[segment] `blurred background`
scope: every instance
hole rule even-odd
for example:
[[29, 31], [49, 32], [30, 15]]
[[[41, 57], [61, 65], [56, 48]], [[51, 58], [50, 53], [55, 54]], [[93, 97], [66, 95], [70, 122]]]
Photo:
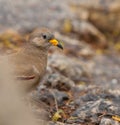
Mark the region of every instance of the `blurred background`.
[[[49, 55], [48, 66], [46, 75], [36, 91], [39, 93], [37, 95], [40, 101], [41, 100], [45, 102], [50, 108], [49, 112], [51, 115], [50, 121], [58, 121], [72, 124], [75, 123], [81, 123], [86, 124], [86, 122], [93, 123], [97, 123], [101, 125], [107, 125], [106, 120], [107, 119], [110, 124], [119, 125], [119, 122], [114, 121], [111, 117], [115, 115], [120, 116], [120, 107], [119, 109], [120, 101], [120, 89], [119, 91], [120, 83], [120, 39], [120, 0], [52, 0], [0, 0], [0, 50], [1, 54], [8, 53], [16, 52], [25, 41], [28, 35], [34, 30], [41, 27], [47, 27], [51, 29], [55, 34], [55, 36], [63, 42], [64, 48], [63, 52], [53, 48], [50, 50]], [[58, 114], [58, 109], [54, 109], [55, 102], [54, 101], [54, 97], [51, 93], [50, 89], [55, 93], [58, 106], [60, 110]], [[96, 104], [95, 108], [99, 110], [94, 113], [95, 116], [89, 115], [93, 113], [92, 106]], [[109, 105], [113, 106], [113, 109], [105, 109]], [[81, 108], [85, 106], [89, 106], [83, 110]], [[60, 116], [56, 118], [56, 113]], [[108, 114], [110, 118], [106, 117]], [[101, 105], [103, 109], [99, 107]], [[105, 116], [102, 114], [106, 113]], [[81, 114], [84, 113], [84, 116]], [[103, 115], [103, 117], [99, 116]]]

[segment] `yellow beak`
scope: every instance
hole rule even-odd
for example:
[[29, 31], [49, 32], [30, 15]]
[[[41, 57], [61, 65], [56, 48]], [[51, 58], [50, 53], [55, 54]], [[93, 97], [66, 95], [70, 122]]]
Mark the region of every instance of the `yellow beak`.
[[61, 43], [57, 40], [55, 39], [51, 39], [49, 42], [53, 45], [58, 47], [62, 49], [63, 49], [63, 47]]

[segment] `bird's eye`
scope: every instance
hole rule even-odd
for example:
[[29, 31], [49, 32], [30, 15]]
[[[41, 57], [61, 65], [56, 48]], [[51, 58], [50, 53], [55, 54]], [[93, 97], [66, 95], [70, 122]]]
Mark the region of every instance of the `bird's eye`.
[[45, 40], [47, 37], [47, 35], [43, 34], [42, 36]]

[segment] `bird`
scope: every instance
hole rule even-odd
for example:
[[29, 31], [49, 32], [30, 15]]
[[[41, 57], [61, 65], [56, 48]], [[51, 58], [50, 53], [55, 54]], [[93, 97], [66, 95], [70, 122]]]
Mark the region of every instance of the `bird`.
[[18, 82], [20, 86], [24, 91], [28, 92], [34, 89], [38, 84], [43, 77], [46, 71], [47, 64], [48, 52], [50, 47], [52, 46], [56, 46], [61, 49], [63, 49], [63, 47], [60, 41], [56, 39], [52, 31], [47, 28], [41, 28], [39, 29], [34, 31], [29, 35], [28, 42], [26, 42], [24, 46], [17, 52], [13, 54], [9, 55], [8, 54], [8, 59], [12, 65], [14, 70], [14, 76], [15, 78]]

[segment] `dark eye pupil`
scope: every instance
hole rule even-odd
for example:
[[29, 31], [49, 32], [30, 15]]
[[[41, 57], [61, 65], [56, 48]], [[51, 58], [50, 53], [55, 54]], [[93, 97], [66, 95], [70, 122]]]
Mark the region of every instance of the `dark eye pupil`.
[[43, 35], [43, 38], [46, 39], [48, 37], [45, 35]]

